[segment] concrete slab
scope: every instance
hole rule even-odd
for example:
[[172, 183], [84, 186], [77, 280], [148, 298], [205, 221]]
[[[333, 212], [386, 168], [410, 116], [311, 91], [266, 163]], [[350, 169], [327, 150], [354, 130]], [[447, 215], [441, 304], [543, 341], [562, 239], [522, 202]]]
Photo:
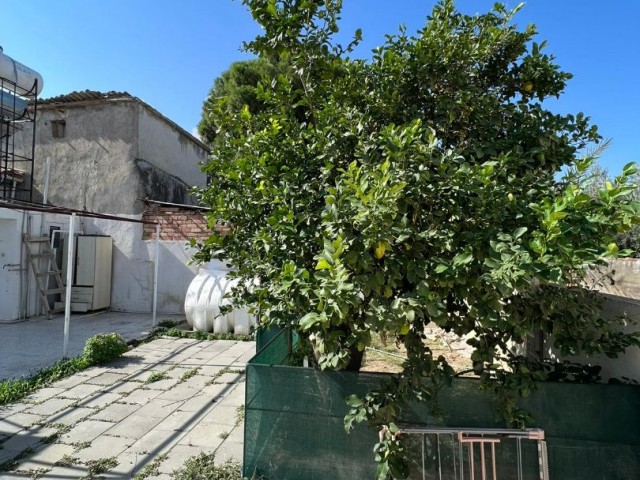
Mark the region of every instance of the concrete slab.
[[68, 444], [83, 442], [89, 442], [108, 430], [113, 427], [113, 423], [99, 421], [88, 419], [88, 420], [81, 422], [76, 425], [68, 432], [61, 437], [61, 442]]
[[[64, 315], [56, 315], [50, 321], [45, 317], [35, 317], [24, 322], [11, 324], [0, 324], [0, 350], [3, 360], [0, 366], [0, 379], [22, 377], [62, 360], [63, 348]], [[134, 314], [115, 312], [100, 312], [92, 314], [76, 314], [70, 317], [69, 356], [80, 355], [87, 339], [95, 334], [114, 332], [119, 333], [127, 340], [144, 338], [150, 333], [152, 325], [152, 314]], [[177, 315], [157, 316], [158, 322], [167, 319], [176, 319]]]
[[56, 462], [60, 460], [63, 456], [72, 454], [74, 450], [73, 446], [61, 444], [45, 444], [40, 447], [24, 461], [19, 464], [19, 471], [26, 471], [40, 469], [45, 469], [50, 470], [54, 467]]
[[[15, 478], [76, 479], [87, 475], [86, 462], [115, 457], [118, 465], [99, 477], [106, 479], [131, 479], [162, 454], [168, 456], [159, 465], [159, 474], [148, 478], [171, 479], [171, 473], [183, 467], [186, 460], [201, 453], [216, 453], [216, 462], [231, 459], [242, 460], [243, 425], [238, 423], [237, 409], [244, 401], [244, 374], [238, 373], [217, 376], [226, 383], [210, 384], [223, 368], [229, 369], [230, 365], [204, 364], [193, 377], [182, 380], [182, 376], [193, 367], [185, 367], [185, 357], [202, 359], [205, 352], [238, 364], [236, 354], [250, 350], [253, 345], [233, 342], [202, 341], [166, 338], [154, 341], [128, 352], [126, 357], [110, 364], [84, 371], [66, 380], [66, 388], [58, 386], [33, 397], [43, 399], [37, 404], [18, 404], [0, 408], [1, 414], [8, 413], [0, 423], [0, 462], [13, 458], [30, 447], [34, 452], [21, 455]], [[138, 380], [151, 371], [167, 371], [171, 373], [170, 381], [152, 388]], [[52, 436], [59, 431], [52, 424], [66, 424], [71, 429], [57, 438]], [[57, 464], [63, 458], [76, 457], [80, 463], [71, 465], [67, 461]], [[216, 351], [224, 352], [231, 351], [233, 355], [217, 355]], [[58, 412], [44, 414], [47, 408]], [[3, 472], [0, 478], [10, 478]]]
[[125, 404], [116, 402], [107, 406], [93, 415], [91, 419], [102, 421], [117, 423], [137, 411], [140, 407], [139, 405]]

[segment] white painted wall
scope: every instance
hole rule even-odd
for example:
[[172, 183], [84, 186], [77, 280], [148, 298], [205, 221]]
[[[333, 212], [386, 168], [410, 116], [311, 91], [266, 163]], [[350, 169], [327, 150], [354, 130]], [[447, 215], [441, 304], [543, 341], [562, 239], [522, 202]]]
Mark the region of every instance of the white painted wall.
[[22, 233], [29, 233], [35, 236], [39, 235], [40, 229], [41, 215], [37, 213], [25, 213], [4, 208], [0, 208], [0, 323], [12, 323], [33, 315], [40, 314], [36, 310], [39, 304], [38, 292], [33, 274], [27, 260], [27, 253], [22, 241]]
[[[156, 240], [142, 240], [143, 224], [118, 221], [86, 218], [82, 222], [85, 233], [107, 235], [113, 237], [113, 259], [111, 305], [111, 311], [136, 312], [152, 312], [154, 263]], [[157, 313], [162, 314], [184, 314], [184, 300], [188, 286], [197, 273], [197, 267], [191, 267], [187, 264], [195, 250], [185, 248], [186, 242], [161, 241], [160, 245]], [[140, 219], [140, 215], [128, 215], [127, 218]]]
[[137, 158], [145, 160], [168, 173], [179, 178], [190, 186], [204, 186], [206, 182], [206, 176], [201, 170], [200, 164], [206, 160], [207, 156], [206, 150], [197, 144], [183, 132], [169, 123], [162, 120], [142, 105], [138, 105], [139, 112], [138, 125], [139, 130], [138, 139], [138, 151]]
[[[602, 380], [606, 382], [611, 378], [620, 378], [625, 377], [640, 382], [640, 347], [629, 347], [626, 352], [617, 358], [609, 358], [604, 355], [589, 357], [583, 356], [563, 357], [552, 347], [553, 339], [548, 339], [546, 343], [546, 350], [549, 358], [560, 359], [590, 365], [598, 365], [602, 367], [601, 374]], [[621, 297], [613, 295], [605, 295], [605, 302], [603, 306], [603, 318], [614, 318], [626, 316], [632, 321], [621, 329], [625, 334], [640, 330], [640, 300]], [[635, 326], [632, 322], [638, 322]]]

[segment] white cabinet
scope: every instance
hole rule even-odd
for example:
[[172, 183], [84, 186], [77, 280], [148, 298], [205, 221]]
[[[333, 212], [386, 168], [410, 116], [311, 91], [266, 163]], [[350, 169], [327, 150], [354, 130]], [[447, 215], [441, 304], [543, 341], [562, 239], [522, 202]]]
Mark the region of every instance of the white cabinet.
[[[89, 311], [102, 309], [110, 307], [112, 267], [112, 238], [108, 236], [86, 235], [77, 235], [76, 242], [73, 283], [71, 291], [72, 311]], [[66, 250], [62, 265], [66, 265]], [[66, 271], [62, 278], [66, 280]]]

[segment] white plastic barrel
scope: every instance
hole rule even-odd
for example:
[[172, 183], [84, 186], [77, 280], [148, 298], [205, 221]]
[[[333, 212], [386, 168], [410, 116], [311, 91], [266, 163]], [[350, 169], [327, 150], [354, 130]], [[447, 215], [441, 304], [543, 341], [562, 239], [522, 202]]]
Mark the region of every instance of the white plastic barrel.
[[[6, 55], [0, 50], [0, 77], [10, 81], [11, 85], [5, 82], [4, 88], [13, 91], [15, 83], [15, 93], [22, 96], [35, 96], [40, 94], [44, 85], [42, 76], [37, 72]], [[33, 88], [37, 81], [37, 90]]]
[[249, 314], [246, 309], [235, 309], [226, 314], [221, 314], [221, 307], [231, 304], [225, 296], [238, 282], [227, 277], [227, 273], [231, 270], [228, 266], [218, 261], [212, 261], [204, 268], [200, 268], [199, 272], [190, 284], [185, 297], [185, 311], [187, 322], [196, 330], [204, 332], [222, 333], [247, 334], [255, 323], [254, 317]]

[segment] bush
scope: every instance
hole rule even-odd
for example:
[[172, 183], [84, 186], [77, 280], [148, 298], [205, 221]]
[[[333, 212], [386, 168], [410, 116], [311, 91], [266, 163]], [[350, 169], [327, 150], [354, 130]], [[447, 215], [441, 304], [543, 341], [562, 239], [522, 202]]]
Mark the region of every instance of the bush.
[[240, 465], [234, 461], [230, 461], [217, 465], [214, 464], [214, 454], [207, 454], [203, 452], [196, 456], [192, 457], [186, 461], [183, 468], [173, 473], [174, 480], [241, 480], [242, 477]]
[[125, 341], [119, 334], [112, 333], [106, 334], [98, 334], [88, 339], [83, 350], [82, 358], [90, 365], [94, 365], [106, 362], [117, 358], [127, 351], [128, 347]]

